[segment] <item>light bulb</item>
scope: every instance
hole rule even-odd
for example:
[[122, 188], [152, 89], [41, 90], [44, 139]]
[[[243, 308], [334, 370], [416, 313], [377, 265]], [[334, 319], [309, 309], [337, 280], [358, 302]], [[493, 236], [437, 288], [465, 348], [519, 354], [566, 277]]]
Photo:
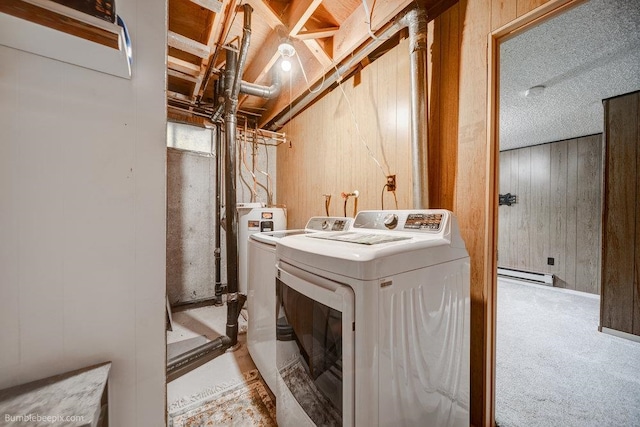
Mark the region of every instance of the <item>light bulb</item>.
[[280, 65], [281, 65], [281, 69], [286, 72], [290, 71], [292, 67], [292, 66], [291, 62], [287, 59], [285, 59], [283, 58]]

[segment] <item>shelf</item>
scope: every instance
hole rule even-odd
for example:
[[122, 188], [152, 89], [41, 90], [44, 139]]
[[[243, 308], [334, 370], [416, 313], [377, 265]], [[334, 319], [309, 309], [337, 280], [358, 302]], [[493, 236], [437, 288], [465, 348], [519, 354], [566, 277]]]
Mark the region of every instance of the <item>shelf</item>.
[[124, 28], [120, 26], [48, 0], [1, 0], [0, 5], [0, 44], [6, 46], [120, 77], [129, 79], [131, 75], [130, 50]]

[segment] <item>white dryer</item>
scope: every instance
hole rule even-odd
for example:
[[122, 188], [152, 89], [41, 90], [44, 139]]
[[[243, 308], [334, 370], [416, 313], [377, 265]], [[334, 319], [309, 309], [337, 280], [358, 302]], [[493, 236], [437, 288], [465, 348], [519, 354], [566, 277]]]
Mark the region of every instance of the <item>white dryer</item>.
[[277, 268], [276, 289], [279, 315], [276, 346], [277, 384], [277, 421], [280, 426], [330, 425], [359, 426], [446, 426], [465, 427], [469, 426], [470, 332], [470, 270], [469, 257], [453, 214], [445, 210], [405, 210], [401, 211], [362, 211], [356, 216], [353, 228], [346, 232], [331, 232], [289, 236], [279, 240], [276, 248]]
[[307, 223], [304, 229], [264, 232], [252, 234], [249, 239], [248, 260], [248, 275], [247, 308], [249, 315], [247, 335], [247, 344], [249, 352], [253, 360], [268, 386], [275, 395], [276, 374], [275, 353], [276, 327], [275, 323], [276, 315], [275, 273], [275, 254], [276, 242], [282, 238], [287, 236], [324, 231], [345, 231], [351, 228], [354, 218], [336, 217], [311, 217]]

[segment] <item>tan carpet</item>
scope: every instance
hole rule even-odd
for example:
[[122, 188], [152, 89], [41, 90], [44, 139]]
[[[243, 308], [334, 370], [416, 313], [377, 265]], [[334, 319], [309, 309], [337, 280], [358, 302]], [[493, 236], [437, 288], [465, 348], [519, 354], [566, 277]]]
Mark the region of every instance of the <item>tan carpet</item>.
[[169, 427], [242, 426], [276, 426], [276, 415], [274, 399], [268, 391], [257, 370], [252, 370], [244, 373], [244, 380], [236, 383], [205, 390], [193, 396], [180, 400], [169, 407]]

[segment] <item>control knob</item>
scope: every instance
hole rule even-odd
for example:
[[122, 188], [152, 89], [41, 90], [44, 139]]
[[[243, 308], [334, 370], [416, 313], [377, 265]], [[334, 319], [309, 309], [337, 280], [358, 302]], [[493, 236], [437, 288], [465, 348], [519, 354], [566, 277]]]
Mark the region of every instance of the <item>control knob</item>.
[[386, 215], [383, 222], [386, 228], [389, 229], [393, 229], [397, 226], [398, 222], [398, 216], [395, 214], [390, 214]]
[[327, 230], [329, 228], [330, 224], [328, 220], [324, 220], [321, 225], [321, 226], [323, 230]]

